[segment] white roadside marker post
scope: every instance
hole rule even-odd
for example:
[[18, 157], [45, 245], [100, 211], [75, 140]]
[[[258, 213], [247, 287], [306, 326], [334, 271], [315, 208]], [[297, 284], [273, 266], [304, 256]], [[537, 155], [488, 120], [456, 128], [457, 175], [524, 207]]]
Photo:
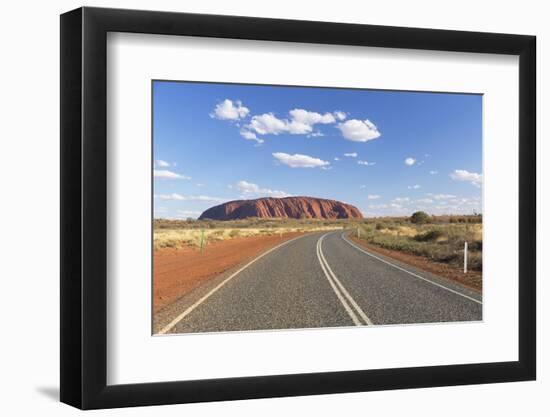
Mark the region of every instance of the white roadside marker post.
[[468, 244], [466, 241], [464, 244], [464, 274], [468, 273], [467, 272], [468, 264]]
[[357, 227], [357, 238], [360, 238], [360, 229], [361, 228]]

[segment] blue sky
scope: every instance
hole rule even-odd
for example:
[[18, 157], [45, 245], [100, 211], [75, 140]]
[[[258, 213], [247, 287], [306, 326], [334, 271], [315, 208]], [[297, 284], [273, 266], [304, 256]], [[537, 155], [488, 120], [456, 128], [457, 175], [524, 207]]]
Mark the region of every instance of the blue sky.
[[227, 201], [262, 197], [307, 196], [335, 199], [355, 205], [367, 216], [408, 215], [419, 209], [432, 214], [455, 214], [481, 212], [482, 154], [482, 96], [476, 95], [296, 87], [154, 81], [153, 89], [154, 218], [179, 218], [196, 217], [207, 208]]

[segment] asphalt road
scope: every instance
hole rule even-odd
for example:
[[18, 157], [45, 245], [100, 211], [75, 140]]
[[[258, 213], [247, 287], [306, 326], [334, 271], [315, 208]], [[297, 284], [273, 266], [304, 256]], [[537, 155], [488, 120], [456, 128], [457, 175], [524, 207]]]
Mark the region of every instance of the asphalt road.
[[271, 329], [301, 329], [305, 328], [463, 321], [478, 321], [482, 319], [482, 304], [480, 295], [457, 284], [365, 250], [349, 240], [343, 231], [306, 235], [284, 243], [248, 264], [217, 279], [207, 289], [191, 294], [166, 313], [162, 323], [155, 326], [157, 333], [178, 333], [232, 331]]

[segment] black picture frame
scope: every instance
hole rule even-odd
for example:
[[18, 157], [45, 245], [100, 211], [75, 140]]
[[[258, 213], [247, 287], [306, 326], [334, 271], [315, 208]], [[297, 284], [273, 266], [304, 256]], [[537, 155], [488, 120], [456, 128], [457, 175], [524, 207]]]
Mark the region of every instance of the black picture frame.
[[[536, 376], [536, 39], [531, 36], [288, 20], [83, 7], [61, 15], [61, 312], [61, 401], [82, 409], [89, 409], [275, 397], [533, 380]], [[345, 45], [517, 55], [519, 59], [519, 327], [519, 361], [506, 362], [299, 374], [107, 386], [107, 172], [106, 49], [108, 32], [120, 32]]]

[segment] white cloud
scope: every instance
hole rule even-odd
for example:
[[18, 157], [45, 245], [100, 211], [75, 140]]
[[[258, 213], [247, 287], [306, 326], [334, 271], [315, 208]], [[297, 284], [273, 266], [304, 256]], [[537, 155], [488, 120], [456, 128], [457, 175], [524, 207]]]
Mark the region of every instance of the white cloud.
[[189, 210], [179, 210], [177, 211], [177, 215], [176, 217], [181, 219], [192, 218], [197, 218], [201, 213], [201, 211]]
[[336, 122], [334, 115], [330, 113], [326, 113], [322, 115], [316, 112], [312, 112], [302, 109], [294, 109], [289, 112], [293, 123], [294, 122], [309, 125], [311, 126], [318, 123], [323, 124], [328, 124]]
[[338, 161], [341, 159], [337, 157], [336, 158], [335, 156], [334, 161]]
[[372, 166], [376, 164], [375, 162], [369, 162], [365, 160], [360, 160], [356, 162], [358, 163], [356, 164], [368, 166]]
[[432, 204], [434, 201], [431, 199], [427, 198], [424, 198], [416, 200], [417, 203], [426, 204]]
[[482, 212], [481, 203], [481, 199], [478, 197], [465, 197], [460, 198], [456, 198], [448, 199], [444, 201], [440, 201], [435, 205], [429, 208], [430, 213], [438, 215], [445, 214], [467, 214], [480, 213]]
[[153, 170], [154, 176], [154, 178], [169, 179], [187, 179], [185, 180], [191, 179], [191, 177], [175, 173], [171, 171], [167, 170], [155, 170], [157, 169]]
[[[310, 137], [320, 137], [325, 135], [320, 130], [314, 131], [315, 126], [321, 124], [333, 124], [341, 121], [337, 126], [342, 132], [345, 138], [354, 141], [364, 142], [380, 137], [377, 127], [368, 120], [351, 120], [343, 122], [347, 117], [347, 113], [339, 111], [320, 113], [299, 108], [289, 110], [287, 118], [279, 118], [272, 112], [252, 116], [249, 122], [241, 127], [240, 132], [241, 136], [248, 140], [254, 140], [259, 144], [264, 141], [257, 135], [277, 135], [285, 133], [296, 135], [306, 135]], [[243, 106], [241, 102], [227, 99], [217, 104], [211, 117], [224, 120], [238, 121], [249, 115], [249, 109]]]
[[412, 200], [407, 197], [396, 198], [387, 204], [371, 204], [369, 207], [369, 215], [378, 216], [390, 216], [394, 215], [398, 216], [409, 215], [415, 211], [422, 210], [434, 215], [455, 214], [453, 215], [480, 213], [482, 212], [480, 197], [458, 197], [447, 194], [429, 194], [433, 197]]
[[283, 191], [277, 190], [272, 190], [267, 188], [263, 188], [256, 184], [241, 180], [236, 183], [234, 187], [246, 196], [264, 197], [264, 196], [281, 198], [290, 196], [291, 195]]
[[219, 202], [226, 201], [225, 199], [221, 198], [214, 197], [201, 195], [195, 196], [186, 196], [176, 193], [169, 194], [165, 194], [155, 195], [155, 198], [158, 198], [162, 200], [188, 201], [194, 201], [215, 202]]
[[155, 195], [155, 198], [158, 198], [162, 200], [177, 200], [181, 201], [186, 200], [186, 197], [182, 195], [175, 193], [171, 193], [173, 194], [165, 194]]
[[214, 112], [209, 116], [222, 120], [238, 120], [245, 117], [249, 114], [249, 110], [246, 106], [245, 108], [240, 101], [233, 101], [229, 99], [225, 99], [225, 100], [215, 106]]
[[366, 197], [370, 200], [374, 200], [382, 198], [381, 197], [380, 195], [374, 194], [370, 194]]
[[258, 134], [264, 135], [269, 134], [273, 134], [277, 135], [286, 131], [287, 131], [287, 121], [279, 119], [272, 113], [265, 113], [265, 114], [253, 116], [250, 123], [246, 127], [246, 128], [254, 131]]
[[[244, 139], [256, 141], [258, 145], [264, 142], [258, 135], [277, 135], [285, 133], [295, 135], [306, 135], [310, 137], [319, 137], [324, 136], [323, 132], [314, 130], [315, 126], [321, 124], [333, 124], [339, 122], [336, 127], [342, 132], [343, 137], [351, 141], [364, 142], [377, 138], [381, 135], [376, 125], [369, 120], [359, 120], [355, 119], [344, 121], [348, 115], [342, 111], [320, 113], [299, 108], [289, 110], [287, 118], [279, 118], [272, 112], [252, 116], [249, 122], [243, 125], [236, 123], [240, 128], [240, 134]], [[226, 99], [216, 105], [214, 111], [209, 115], [213, 118], [238, 122], [250, 115], [250, 110], [239, 101], [234, 101]]]
[[381, 136], [380, 132], [374, 123], [367, 119], [363, 121], [355, 119], [352, 119], [345, 122], [337, 124], [337, 128], [341, 131], [344, 138], [352, 141], [361, 142], [366, 142], [377, 138]]
[[155, 219], [171, 219], [171, 217], [167, 209], [165, 208], [156, 208], [155, 206], [153, 215]]
[[192, 201], [197, 201], [216, 202], [222, 202], [227, 200], [223, 198], [222, 198], [207, 196], [203, 195], [199, 195], [197, 196], [189, 196], [188, 195], [187, 200]]
[[373, 204], [368, 206], [370, 210], [371, 209], [385, 209], [389, 207], [387, 204]]
[[156, 160], [154, 165], [162, 168], [166, 168], [171, 166], [172, 165], [168, 162], [163, 160]]
[[310, 168], [321, 167], [326, 166], [331, 164], [327, 161], [324, 161], [318, 158], [312, 157], [307, 155], [297, 154], [292, 155], [285, 153], [281, 152], [277, 152], [272, 154], [279, 162], [290, 167], [295, 168]]
[[264, 140], [257, 137], [255, 133], [245, 129], [241, 129], [240, 131], [240, 135], [244, 138], [248, 140], [253, 140], [257, 142], [258, 144], [262, 144], [264, 141]]
[[277, 135], [282, 133], [297, 134], [306, 134], [312, 137], [324, 136], [322, 132], [313, 132], [313, 129], [316, 124], [330, 124], [336, 122], [335, 116], [331, 113], [322, 114], [302, 109], [294, 109], [289, 111], [290, 119], [280, 119], [272, 113], [267, 113], [253, 116], [249, 124], [245, 126], [245, 131], [254, 132], [260, 135], [266, 135], [270, 134]]
[[355, 152], [351, 152], [353, 153], [344, 153], [344, 156], [347, 157], [355, 158], [359, 155]]
[[404, 162], [406, 165], [411, 166], [415, 164], [416, 163], [416, 159], [412, 158], [413, 157], [409, 157], [405, 159]]
[[397, 197], [392, 200], [393, 203], [406, 203], [410, 201], [410, 198], [408, 197]]
[[451, 194], [438, 194], [428, 193], [426, 194], [436, 200], [444, 200], [456, 198], [456, 196]]
[[452, 204], [457, 204], [457, 205], [474, 203], [477, 204], [477, 201], [470, 201], [470, 199], [468, 198], [457, 198], [449, 200]]
[[342, 111], [336, 111], [333, 113], [336, 118], [337, 119], [341, 121], [346, 119], [348, 114]]
[[200, 211], [190, 210], [178, 210], [177, 212], [181, 214], [190, 215], [196, 215], [201, 213]]
[[[368, 205], [369, 209], [376, 210], [394, 209], [394, 210], [398, 212], [402, 212], [404, 209], [402, 205], [396, 203], [393, 203], [389, 204], [384, 204]], [[388, 214], [392, 214], [390, 213], [385, 213]]]
[[421, 186], [417, 184], [414, 185], [406, 187], [409, 189], [417, 189], [421, 188]]
[[466, 170], [456, 170], [449, 175], [453, 180], [460, 181], [466, 181], [477, 187], [481, 187], [482, 181], [482, 175], [477, 173], [470, 172]]
[[432, 171], [429, 171], [430, 175], [434, 175], [438, 174], [438, 171], [434, 170], [430, 170]]

